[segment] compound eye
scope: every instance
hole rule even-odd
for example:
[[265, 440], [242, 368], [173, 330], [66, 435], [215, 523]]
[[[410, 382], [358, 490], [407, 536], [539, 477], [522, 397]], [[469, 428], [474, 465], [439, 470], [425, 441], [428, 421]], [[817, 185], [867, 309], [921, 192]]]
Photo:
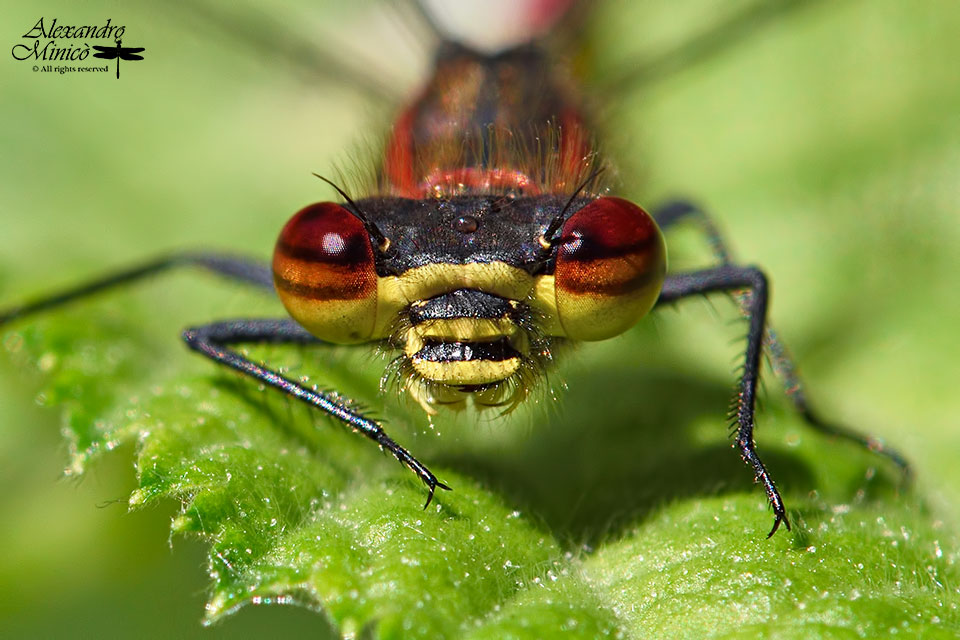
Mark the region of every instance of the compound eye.
[[370, 237], [362, 222], [343, 207], [333, 202], [310, 204], [293, 216], [283, 229], [276, 245], [273, 260], [274, 281], [281, 301], [295, 320], [317, 337], [330, 342], [345, 344], [367, 341], [372, 338], [376, 317], [377, 295], [377, 276]]
[[566, 336], [577, 340], [604, 340], [626, 331], [650, 310], [658, 297], [666, 271], [666, 251], [661, 233], [653, 219], [641, 208], [626, 200], [613, 197], [603, 197], [590, 202], [567, 220], [561, 231], [555, 266], [555, 296], [559, 320]]

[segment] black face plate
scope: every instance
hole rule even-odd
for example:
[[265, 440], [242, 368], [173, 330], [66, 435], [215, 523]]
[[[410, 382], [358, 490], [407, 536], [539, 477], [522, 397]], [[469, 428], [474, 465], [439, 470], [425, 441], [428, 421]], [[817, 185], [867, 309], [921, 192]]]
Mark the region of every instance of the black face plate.
[[[546, 257], [538, 241], [551, 221], [564, 210], [569, 201], [568, 197], [546, 196], [511, 197], [507, 196], [459, 196], [446, 199], [427, 199], [419, 200], [389, 197], [377, 197], [357, 201], [356, 205], [390, 242], [387, 252], [376, 252], [376, 265], [378, 276], [399, 275], [411, 269], [427, 265], [502, 262], [535, 274], [552, 272], [552, 255]], [[589, 202], [591, 198], [575, 198], [564, 215], [570, 216]]]
[[417, 325], [430, 320], [441, 320], [461, 318], [472, 318], [497, 319], [509, 317], [514, 309], [508, 300], [498, 296], [472, 289], [461, 289], [431, 298], [418, 305], [412, 306], [409, 313], [409, 317], [412, 325]]
[[423, 348], [418, 352], [417, 357], [434, 362], [502, 361], [522, 355], [512, 348], [506, 337], [492, 342], [450, 342], [435, 340], [427, 340]]

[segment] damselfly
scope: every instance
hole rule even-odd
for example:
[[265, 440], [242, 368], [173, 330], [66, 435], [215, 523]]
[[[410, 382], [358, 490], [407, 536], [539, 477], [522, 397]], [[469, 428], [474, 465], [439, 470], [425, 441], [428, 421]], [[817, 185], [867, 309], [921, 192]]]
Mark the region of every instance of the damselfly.
[[[800, 412], [815, 428], [850, 439], [883, 453], [906, 470], [904, 459], [874, 439], [829, 424], [810, 409], [782, 344], [766, 327], [768, 284], [761, 269], [735, 264], [706, 212], [686, 201], [669, 202], [647, 211], [615, 195], [605, 183], [604, 163], [576, 93], [538, 45], [525, 43], [487, 54], [448, 40], [439, 48], [434, 73], [421, 94], [399, 113], [383, 153], [383, 161], [366, 184], [336, 185], [343, 201], [312, 204], [298, 212], [280, 233], [271, 268], [256, 261], [205, 251], [174, 254], [0, 313], [1, 324], [173, 267], [198, 266], [263, 289], [276, 289], [293, 319], [243, 319], [196, 326], [183, 332], [188, 346], [209, 358], [318, 408], [376, 442], [409, 468], [427, 485], [427, 505], [437, 488], [448, 489], [419, 459], [389, 436], [380, 424], [331, 393], [320, 392], [244, 356], [233, 347], [242, 343], [347, 344], [376, 342], [397, 353], [385, 376], [430, 413], [469, 404], [507, 412], [530, 394], [564, 343], [607, 339], [628, 330], [654, 307], [717, 291], [736, 294], [750, 325], [733, 411], [738, 451], [763, 486], [775, 515], [771, 536], [783, 522], [789, 528], [784, 503], [753, 442], [754, 412], [761, 358], [766, 345]], [[717, 266], [690, 272], [667, 273], [663, 232], [686, 220], [700, 225], [716, 250]]]

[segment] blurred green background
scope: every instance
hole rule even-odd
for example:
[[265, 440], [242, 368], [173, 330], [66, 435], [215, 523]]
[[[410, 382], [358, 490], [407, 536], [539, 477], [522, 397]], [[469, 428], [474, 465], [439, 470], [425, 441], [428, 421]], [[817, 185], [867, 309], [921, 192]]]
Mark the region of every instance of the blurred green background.
[[[766, 267], [774, 287], [772, 318], [800, 364], [811, 395], [823, 412], [883, 436], [903, 450], [918, 468], [918, 491], [949, 530], [960, 520], [958, 361], [960, 242], [960, 6], [947, 0], [814, 2], [751, 32], [702, 61], [608, 100], [594, 96], [621, 169], [622, 192], [647, 205], [672, 194], [689, 194], [715, 211], [742, 259]], [[239, 39], [221, 36], [184, 7], [129, 3], [5, 2], [3, 35], [11, 48], [41, 15], [68, 24], [113, 22], [128, 25], [124, 45], [146, 47], [145, 61], [122, 65], [121, 76], [33, 73], [31, 61], [3, 60], [0, 96], [0, 301], [13, 301], [173, 247], [228, 247], [268, 257], [278, 229], [299, 206], [331, 195], [309, 172], [327, 173], [365, 137], [382, 133], [389, 110], [346, 88], [305, 75]], [[167, 534], [174, 507], [127, 513], [124, 502], [134, 482], [129, 449], [104, 456], [80, 482], [58, 480], [66, 461], [57, 412], [36, 401], [41, 382], [4, 357], [0, 361], [0, 544], [0, 634], [17, 637], [274, 635], [316, 629], [319, 618], [298, 609], [247, 608], [215, 630], [200, 629], [205, 583], [202, 545]], [[559, 406], [589, 402], [591, 369], [653, 371], [657, 380], [687, 380], [650, 410], [667, 417], [701, 386], [709, 396], [729, 385], [739, 326], [729, 326], [730, 307], [693, 302], [680, 313], [664, 312], [633, 336], [583, 348], [565, 368], [571, 391]], [[609, 72], [669, 49], [736, 9], [731, 3], [693, 1], [682, 3], [605, 2], [589, 25], [590, 64]], [[390, 15], [323, 2], [270, 8], [269, 17], [297, 38], [360, 53], [383, 69], [386, 86], [410, 87], [423, 60]], [[144, 298], [162, 310], [154, 335], [175, 342], [181, 325], [244, 314], [244, 297], [186, 275], [151, 284]], [[770, 380], [757, 440], [789, 446], [807, 436], [784, 408], [776, 382]], [[706, 420], [723, 442], [723, 397]], [[698, 256], [693, 236], [681, 233], [676, 257]], [[571, 535], [591, 538], [589, 526], [570, 526]], [[627, 383], [613, 405], [630, 403]], [[842, 444], [824, 455], [848, 455]]]

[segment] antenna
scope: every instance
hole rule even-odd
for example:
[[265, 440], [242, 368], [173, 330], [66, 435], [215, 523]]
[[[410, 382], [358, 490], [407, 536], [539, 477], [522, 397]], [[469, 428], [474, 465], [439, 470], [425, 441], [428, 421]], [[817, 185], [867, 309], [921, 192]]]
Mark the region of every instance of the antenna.
[[377, 240], [379, 252], [384, 253], [389, 249], [391, 242], [379, 229], [359, 207], [355, 202], [344, 190], [331, 180], [314, 172], [313, 175], [325, 182], [336, 190], [346, 201], [352, 210], [351, 212], [362, 222], [370, 235]]

